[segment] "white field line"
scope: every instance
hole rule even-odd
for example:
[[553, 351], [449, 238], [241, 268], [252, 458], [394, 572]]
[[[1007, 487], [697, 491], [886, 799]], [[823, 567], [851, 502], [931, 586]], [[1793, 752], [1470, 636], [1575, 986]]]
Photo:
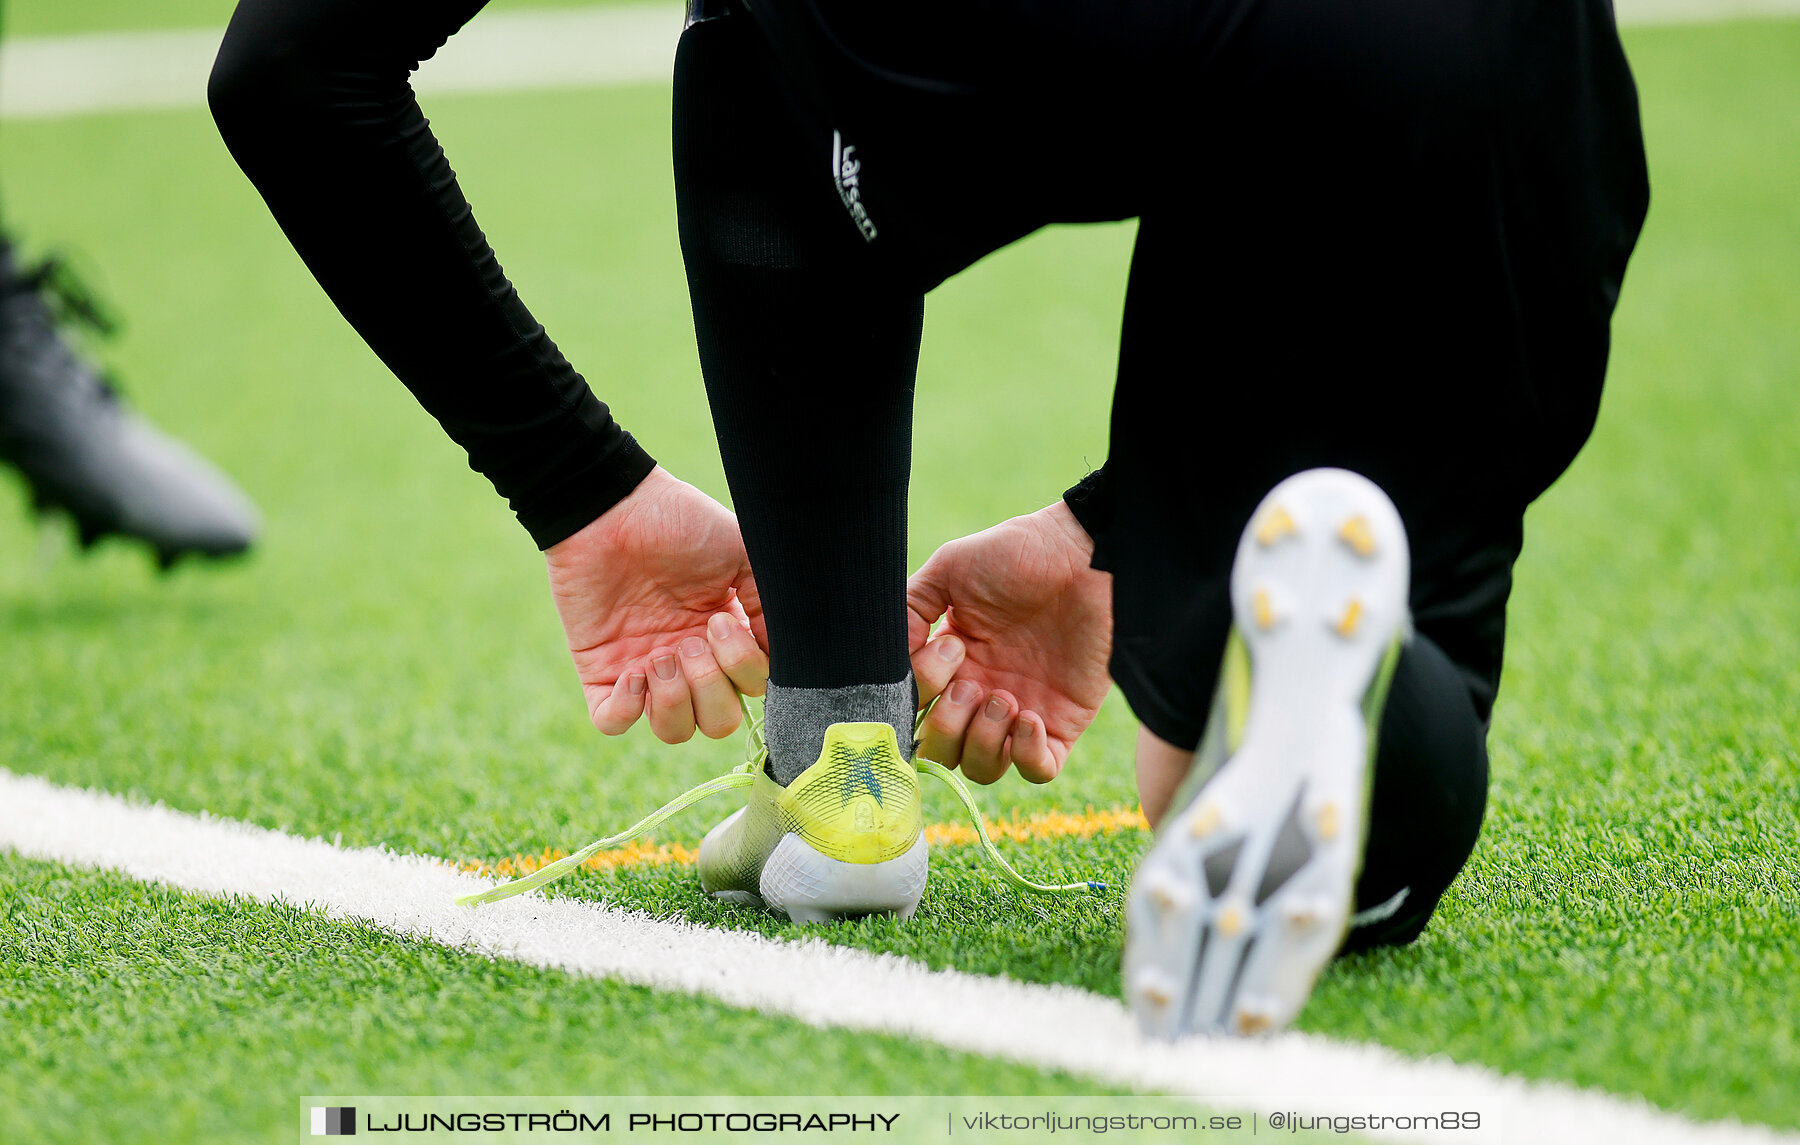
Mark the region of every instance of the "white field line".
[[[1634, 1100], [1548, 1083], [1532, 1083], [1444, 1060], [1410, 1060], [1378, 1046], [1341, 1044], [1298, 1033], [1247, 1041], [1193, 1039], [1173, 1044], [1145, 1039], [1118, 1001], [1075, 989], [929, 969], [910, 960], [809, 941], [792, 942], [662, 920], [604, 905], [530, 895], [479, 908], [454, 907], [452, 896], [492, 884], [434, 859], [373, 849], [349, 849], [229, 820], [134, 804], [108, 794], [69, 789], [0, 769], [0, 849], [80, 866], [105, 868], [190, 891], [291, 903], [451, 947], [575, 973], [710, 997], [727, 1004], [817, 1024], [891, 1033], [1146, 1090], [1203, 1097], [1212, 1106], [1289, 1109], [1294, 1095], [1309, 1095], [1312, 1109], [1350, 1111], [1360, 1104], [1410, 1098], [1466, 1098], [1500, 1105], [1506, 1140], [1628, 1142], [1634, 1145], [1795, 1145], [1800, 1136], [1732, 1122], [1695, 1123]], [[1393, 1140], [1436, 1140], [1436, 1134], [1381, 1134]], [[1450, 1133], [1440, 1139], [1466, 1142], [1496, 1138]]]
[[[482, 14], [419, 71], [418, 86], [422, 93], [499, 91], [612, 86], [668, 81], [682, 17], [679, 3], [666, 2], [619, 4], [588, 8]], [[203, 105], [206, 80], [223, 32], [218, 29], [142, 31], [9, 39], [0, 44], [0, 118], [42, 118], [101, 112], [197, 107]], [[1800, 15], [1800, 0], [1615, 0], [1619, 18], [1624, 24], [1688, 23], [1754, 17]]]

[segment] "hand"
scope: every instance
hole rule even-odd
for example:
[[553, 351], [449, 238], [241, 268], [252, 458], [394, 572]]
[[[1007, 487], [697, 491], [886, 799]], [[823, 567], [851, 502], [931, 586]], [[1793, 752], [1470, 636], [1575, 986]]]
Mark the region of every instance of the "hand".
[[741, 722], [738, 695], [763, 695], [769, 670], [761, 606], [735, 516], [705, 494], [657, 467], [630, 495], [580, 531], [545, 552], [551, 589], [595, 726], [608, 735], [622, 734], [645, 713], [655, 736], [668, 743], [684, 743], [697, 730], [714, 739], [731, 734]]
[[[1112, 624], [1111, 575], [1091, 569], [1092, 541], [1062, 501], [942, 546], [909, 581], [909, 643], [922, 703], [943, 693], [921, 731], [920, 754], [949, 767], [960, 766], [970, 781], [992, 783], [1014, 764], [1031, 782], [1047, 782], [1059, 773], [1075, 740], [1090, 726], [1107, 691]], [[930, 627], [941, 615], [947, 618], [938, 634], [930, 637]]]

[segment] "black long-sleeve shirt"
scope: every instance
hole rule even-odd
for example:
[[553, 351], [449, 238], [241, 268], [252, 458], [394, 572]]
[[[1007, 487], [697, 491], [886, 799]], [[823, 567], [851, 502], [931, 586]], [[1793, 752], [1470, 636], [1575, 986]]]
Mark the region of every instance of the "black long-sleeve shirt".
[[583, 527], [633, 491], [655, 462], [615, 420], [521, 301], [489, 246], [410, 88], [409, 75], [485, 4], [485, 0], [242, 0], [232, 19], [208, 88], [213, 112], [230, 150], [262, 195], [299, 254], [342, 313], [503, 495], [538, 545], [545, 549]]

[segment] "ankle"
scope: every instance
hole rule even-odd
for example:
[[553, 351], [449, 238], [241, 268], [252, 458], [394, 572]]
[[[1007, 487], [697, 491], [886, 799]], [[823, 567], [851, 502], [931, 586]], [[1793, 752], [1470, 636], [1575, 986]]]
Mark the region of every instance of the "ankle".
[[784, 787], [818, 760], [826, 730], [833, 724], [847, 722], [882, 722], [893, 727], [903, 755], [910, 760], [915, 747], [913, 733], [917, 703], [916, 687], [910, 672], [902, 679], [891, 683], [854, 685], [835, 688], [794, 688], [770, 682], [765, 703], [764, 735], [770, 757], [769, 771]]

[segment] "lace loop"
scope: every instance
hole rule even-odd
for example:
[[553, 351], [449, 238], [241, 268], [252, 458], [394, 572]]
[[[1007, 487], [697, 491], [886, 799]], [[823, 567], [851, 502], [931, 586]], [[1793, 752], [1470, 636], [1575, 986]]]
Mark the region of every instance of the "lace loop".
[[748, 787], [754, 783], [754, 775], [741, 766], [723, 775], [692, 788], [623, 832], [597, 840], [579, 850], [528, 875], [485, 891], [455, 898], [457, 904], [470, 906], [499, 901], [525, 893], [566, 876], [599, 851], [624, 844], [649, 833], [679, 811], [721, 792]]
[[962, 803], [976, 831], [985, 854], [998, 867], [1006, 881], [1023, 890], [1044, 894], [1057, 894], [1082, 891], [1105, 892], [1106, 884], [1093, 881], [1065, 884], [1045, 884], [1032, 881], [1018, 872], [1001, 853], [987, 831], [983, 816], [966, 784], [956, 773], [929, 759], [917, 756], [914, 762], [920, 771], [934, 776], [948, 785]]
[[985, 854], [1001, 871], [1004, 878], [1018, 888], [1036, 893], [1053, 894], [1076, 892], [1085, 890], [1103, 892], [1107, 889], [1106, 884], [1094, 881], [1068, 884], [1042, 884], [1023, 877], [1005, 858], [987, 831], [984, 818], [974, 797], [961, 777], [951, 770], [918, 754], [916, 746], [928, 715], [936, 703], [935, 699], [916, 716], [913, 737], [915, 743], [914, 762], [919, 771], [932, 775], [950, 787], [962, 804], [976, 831]]

